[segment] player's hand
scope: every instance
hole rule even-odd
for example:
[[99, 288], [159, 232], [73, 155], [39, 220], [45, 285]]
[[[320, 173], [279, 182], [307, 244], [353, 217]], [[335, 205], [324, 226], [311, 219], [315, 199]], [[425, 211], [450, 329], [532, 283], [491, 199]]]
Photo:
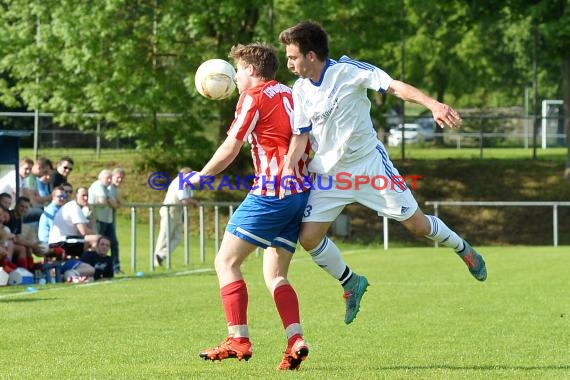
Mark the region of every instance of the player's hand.
[[462, 120], [458, 112], [451, 107], [445, 104], [438, 102], [432, 111], [434, 119], [438, 125], [442, 128], [444, 128], [446, 124], [450, 128], [455, 129], [460, 127], [462, 123]]
[[293, 170], [292, 170], [285, 168], [282, 171], [280, 184], [279, 189], [279, 199], [283, 199], [285, 197], [287, 190], [290, 190], [294, 185], [295, 187], [295, 182], [294, 178], [295, 178]]

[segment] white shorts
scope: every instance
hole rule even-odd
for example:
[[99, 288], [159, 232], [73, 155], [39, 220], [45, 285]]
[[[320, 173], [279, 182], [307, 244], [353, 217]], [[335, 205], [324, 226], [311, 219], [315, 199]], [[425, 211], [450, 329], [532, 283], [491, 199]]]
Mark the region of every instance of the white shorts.
[[399, 221], [403, 221], [411, 217], [417, 209], [418, 205], [404, 179], [393, 165], [382, 145], [378, 145], [375, 151], [370, 154], [369, 158], [348, 169], [343, 170], [333, 175], [313, 175], [312, 180], [312, 186], [302, 222], [333, 222], [346, 205], [357, 202], [373, 210], [377, 211], [379, 216], [384, 216]]

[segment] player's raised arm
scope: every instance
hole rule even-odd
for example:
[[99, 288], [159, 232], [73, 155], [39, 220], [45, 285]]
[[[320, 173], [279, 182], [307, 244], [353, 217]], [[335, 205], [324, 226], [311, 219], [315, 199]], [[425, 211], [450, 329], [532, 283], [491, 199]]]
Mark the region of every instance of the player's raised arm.
[[388, 88], [388, 92], [404, 100], [420, 104], [430, 109], [437, 124], [442, 128], [446, 125], [452, 129], [459, 128], [462, 122], [462, 120], [458, 112], [448, 105], [441, 103], [427, 95], [415, 87], [401, 81], [393, 80]]
[[243, 146], [244, 142], [230, 135], [228, 135], [222, 144], [218, 148], [210, 160], [199, 173], [201, 176], [213, 176], [218, 174], [229, 166], [234, 160], [239, 153], [242, 146]]

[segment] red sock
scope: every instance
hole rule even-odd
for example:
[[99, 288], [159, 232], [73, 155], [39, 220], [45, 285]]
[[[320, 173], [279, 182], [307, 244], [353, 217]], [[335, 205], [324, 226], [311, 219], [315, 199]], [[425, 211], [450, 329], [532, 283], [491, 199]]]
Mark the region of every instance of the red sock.
[[17, 268], [7, 257], [4, 257], [1, 261], [0, 259], [0, 264], [2, 265], [4, 270], [6, 273], [10, 273], [11, 272]]
[[228, 325], [247, 325], [247, 317], [248, 295], [246, 284], [244, 280], [240, 280], [231, 283], [221, 288], [220, 291], [223, 305]]
[[28, 263], [28, 262], [27, 258], [20, 255], [20, 256], [17, 257], [16, 261], [16, 265], [19, 267], [27, 269]]
[[282, 321], [284, 329], [295, 323], [300, 324], [298, 296], [290, 284], [285, 284], [276, 288], [273, 296], [276, 307]]
[[33, 271], [34, 269], [35, 264], [34, 259], [32, 256], [28, 256], [27, 259], [27, 269]]

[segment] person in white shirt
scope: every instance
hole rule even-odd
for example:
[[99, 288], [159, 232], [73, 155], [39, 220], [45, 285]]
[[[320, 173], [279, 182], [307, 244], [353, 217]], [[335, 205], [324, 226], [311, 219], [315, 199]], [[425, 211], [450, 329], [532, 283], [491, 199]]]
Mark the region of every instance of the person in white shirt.
[[[4, 174], [0, 179], [0, 193], [5, 193], [9, 194], [12, 198], [13, 203], [12, 206], [14, 206], [14, 203], [20, 195], [27, 196], [26, 190], [22, 190], [26, 187], [25, 179], [30, 175], [32, 168], [34, 164], [33, 160], [26, 157], [20, 160], [19, 164], [18, 175], [17, 175], [15, 170], [11, 170]], [[18, 187], [18, 195], [16, 192]]]
[[54, 218], [52, 227], [50, 229], [48, 242], [51, 244], [64, 242], [69, 236], [82, 237], [85, 241], [86, 246], [85, 250], [96, 246], [99, 235], [89, 227], [89, 223], [82, 210], [82, 209], [88, 205], [88, 192], [86, 187], [78, 187], [76, 194], [76, 199], [68, 202], [59, 209]]
[[[394, 95], [404, 100], [421, 104], [431, 111], [435, 120], [440, 126], [459, 127], [462, 120], [454, 109], [428, 96], [418, 89], [401, 81], [394, 80], [385, 72], [376, 66], [344, 56], [337, 61], [329, 58], [328, 37], [323, 28], [315, 22], [304, 21], [281, 32], [278, 40], [286, 48], [287, 66], [298, 78], [293, 87], [295, 136], [290, 147], [284, 173], [292, 173], [292, 165], [299, 158], [311, 132], [315, 141], [313, 145], [314, 156], [309, 165], [309, 171], [321, 179], [320, 185], [311, 190], [301, 228], [299, 240], [304, 249], [311, 254], [313, 261], [339, 281], [345, 290], [346, 308], [345, 323], [351, 323], [358, 313], [361, 299], [368, 286], [367, 279], [352, 272], [342, 258], [336, 245], [326, 237], [327, 230], [346, 205], [356, 202], [376, 211], [380, 215], [399, 221], [411, 232], [452, 248], [466, 264], [471, 274], [479, 281], [485, 281], [487, 274], [484, 260], [468, 243], [436, 216], [423, 214], [407, 185], [391, 162], [383, 145], [377, 138], [370, 115], [369, 89]], [[355, 181], [348, 187], [346, 174], [354, 180], [358, 175], [364, 183], [357, 187]], [[390, 180], [390, 186], [383, 187], [373, 181], [376, 177]], [[345, 176], [342, 183], [338, 180], [341, 173]]]
[[[92, 183], [88, 190], [88, 204], [92, 207], [91, 222], [95, 222], [96, 230], [99, 235], [114, 238], [113, 242], [117, 240], [114, 234], [112, 201], [110, 195], [109, 186], [111, 185], [112, 173], [110, 170], [105, 169], [100, 171], [97, 180]], [[120, 268], [116, 267], [116, 273], [119, 273]]]
[[[163, 202], [164, 205], [170, 205], [173, 207], [168, 207], [164, 206], [160, 208], [160, 228], [156, 244], [155, 253], [155, 265], [160, 266], [163, 262], [174, 250], [181, 242], [183, 234], [183, 213], [182, 215], [183, 206], [190, 204], [196, 205], [198, 203], [192, 197], [193, 193], [188, 184], [184, 183], [183, 189], [179, 189], [180, 183], [177, 177], [171, 182], [169, 186]], [[192, 173], [192, 169], [186, 167], [179, 170], [185, 175]], [[168, 242], [170, 250], [168, 250]]]

